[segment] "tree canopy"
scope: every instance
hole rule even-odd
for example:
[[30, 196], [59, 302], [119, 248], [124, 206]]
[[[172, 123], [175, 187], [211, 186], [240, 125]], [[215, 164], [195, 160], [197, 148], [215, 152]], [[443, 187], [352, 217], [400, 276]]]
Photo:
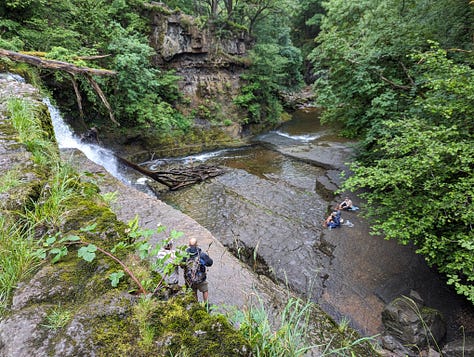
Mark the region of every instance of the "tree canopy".
[[[80, 0], [48, 2], [48, 7], [42, 0], [18, 1], [11, 0], [0, 4], [0, 48], [16, 51], [28, 51], [51, 60], [58, 60], [84, 67], [110, 70], [115, 72], [117, 76], [94, 79], [73, 75], [72, 79], [76, 93], [81, 92], [83, 97], [87, 102], [83, 109], [89, 117], [106, 116], [113, 109], [113, 115], [121, 125], [151, 127], [163, 132], [168, 132], [172, 129], [186, 129], [189, 125], [189, 120], [180, 114], [172, 105], [179, 97], [177, 82], [178, 78], [171, 72], [166, 72], [152, 66], [150, 60], [153, 50], [148, 44], [149, 28], [149, 20], [141, 15], [145, 1], [141, 0], [123, 1], [114, 1], [104, 0], [98, 1]], [[65, 106], [70, 101], [71, 92], [58, 89], [70, 86], [71, 78], [69, 74], [56, 72], [54, 76], [45, 76], [45, 81], [54, 82], [52, 87], [56, 89], [56, 97], [62, 100]], [[104, 93], [102, 97], [95, 95], [100, 85]], [[104, 104], [104, 98], [108, 99], [110, 106]]]
[[342, 189], [362, 192], [361, 196], [367, 200], [367, 216], [371, 218], [373, 234], [382, 234], [388, 239], [395, 239], [404, 244], [413, 243], [430, 264], [446, 275], [448, 283], [474, 303], [474, 202], [474, 144], [474, 103], [473, 6], [462, 0], [421, 1], [407, 0], [371, 1], [367, 0], [351, 1], [331, 0], [323, 3], [325, 14], [322, 18], [320, 34], [316, 38], [315, 47], [310, 56], [317, 71], [317, 79], [314, 86], [320, 104], [325, 108], [323, 120], [344, 123], [344, 135], [361, 138], [357, 161], [351, 167], [353, 173], [345, 182]]

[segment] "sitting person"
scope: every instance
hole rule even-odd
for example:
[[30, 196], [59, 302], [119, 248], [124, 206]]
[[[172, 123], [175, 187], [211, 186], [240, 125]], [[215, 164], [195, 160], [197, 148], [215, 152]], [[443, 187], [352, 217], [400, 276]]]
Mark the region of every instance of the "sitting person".
[[341, 210], [351, 210], [353, 208], [353, 204], [349, 197], [345, 197], [344, 201], [339, 204], [338, 209]]
[[324, 222], [324, 226], [330, 228], [330, 229], [339, 227], [341, 224], [341, 220], [342, 222], [340, 211], [333, 211]]

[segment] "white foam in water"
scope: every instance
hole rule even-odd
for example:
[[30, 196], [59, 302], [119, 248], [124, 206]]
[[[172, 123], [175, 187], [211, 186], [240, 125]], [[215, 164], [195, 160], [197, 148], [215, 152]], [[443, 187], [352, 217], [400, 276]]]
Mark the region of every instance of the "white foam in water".
[[69, 126], [64, 121], [58, 109], [51, 104], [49, 98], [44, 98], [43, 101], [48, 107], [52, 121], [57, 142], [60, 149], [74, 148], [79, 150], [85, 154], [88, 159], [103, 167], [112, 175], [122, 181], [126, 181], [126, 179], [118, 170], [118, 163], [116, 158], [111, 151], [94, 144], [81, 142], [80, 138], [72, 132]]
[[141, 177], [137, 179], [136, 182], [136, 183], [141, 185], [145, 185], [149, 179], [145, 177]]
[[187, 163], [199, 161], [197, 162], [204, 162], [212, 158], [217, 157], [225, 150], [219, 150], [217, 151], [211, 152], [194, 155], [188, 156], [184, 158], [184, 162]]
[[[228, 158], [222, 155], [227, 152], [239, 150], [239, 148], [235, 148], [233, 149], [222, 149], [210, 152], [193, 155], [177, 158], [161, 158], [156, 160], [148, 161], [141, 164], [150, 164], [149, 167], [150, 170], [155, 170], [159, 169], [161, 165], [168, 163], [176, 163], [191, 164], [197, 162], [204, 162], [210, 159], [218, 157], [222, 159]], [[237, 157], [233, 155], [228, 157]]]
[[291, 135], [287, 133], [279, 131], [275, 131], [276, 134], [290, 139], [299, 141], [304, 142], [309, 142], [314, 140], [320, 137], [322, 135], [311, 135], [307, 134], [303, 135]]

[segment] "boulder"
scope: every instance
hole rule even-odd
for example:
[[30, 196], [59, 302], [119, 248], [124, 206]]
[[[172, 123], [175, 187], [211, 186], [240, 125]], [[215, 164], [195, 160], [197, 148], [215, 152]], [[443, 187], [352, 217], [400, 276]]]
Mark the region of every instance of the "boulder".
[[419, 356], [419, 351], [431, 346], [439, 346], [440, 342], [444, 337], [446, 333], [446, 325], [443, 316], [438, 310], [424, 306], [424, 302], [416, 292], [412, 291], [409, 296], [398, 297], [387, 305], [382, 313], [382, 322], [384, 326], [384, 331], [382, 335], [382, 345], [387, 349], [399, 353], [404, 356]]

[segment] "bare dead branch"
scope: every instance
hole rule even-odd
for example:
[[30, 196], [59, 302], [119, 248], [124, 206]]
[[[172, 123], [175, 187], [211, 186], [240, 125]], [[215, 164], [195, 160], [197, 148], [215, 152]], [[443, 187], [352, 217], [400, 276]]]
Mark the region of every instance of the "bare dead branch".
[[141, 173], [166, 186], [173, 191], [205, 180], [214, 177], [224, 174], [225, 170], [219, 167], [211, 165], [201, 165], [193, 167], [184, 167], [171, 169], [164, 171], [156, 171], [147, 169], [126, 159], [119, 156], [116, 156], [119, 161]]
[[82, 105], [82, 99], [78, 86], [77, 82], [74, 76], [75, 75], [70, 74], [71, 80], [75, 93], [79, 111], [80, 113], [80, 117], [83, 118], [84, 116]]
[[412, 86], [400, 85], [390, 80], [383, 76], [384, 75], [379, 74], [379, 77], [384, 81], [388, 83], [394, 87], [399, 89], [406, 90], [411, 90]]
[[87, 79], [94, 89], [99, 96], [106, 107], [108, 109], [110, 118], [117, 126], [121, 126], [120, 125], [115, 119], [110, 105], [107, 100], [107, 99], [102, 91], [99, 86], [93, 79], [89, 74], [84, 74]]
[[116, 75], [115, 71], [85, 67], [81, 67], [67, 62], [53, 60], [49, 60], [36, 56], [0, 49], [0, 57], [6, 57], [14, 61], [27, 63], [39, 67], [54, 70], [65, 71], [71, 76], [74, 89], [80, 112], [82, 117], [83, 113], [80, 94], [78, 88], [74, 75], [79, 74], [84, 75], [100, 98], [108, 110], [110, 118], [117, 126], [121, 125], [115, 120], [112, 109], [105, 95], [97, 83], [93, 80], [92, 75], [103, 76], [111, 76]]
[[409, 74], [408, 70], [404, 64], [405, 63], [401, 62], [400, 63], [404, 71], [412, 86], [415, 86], [415, 83], [413, 79]]

